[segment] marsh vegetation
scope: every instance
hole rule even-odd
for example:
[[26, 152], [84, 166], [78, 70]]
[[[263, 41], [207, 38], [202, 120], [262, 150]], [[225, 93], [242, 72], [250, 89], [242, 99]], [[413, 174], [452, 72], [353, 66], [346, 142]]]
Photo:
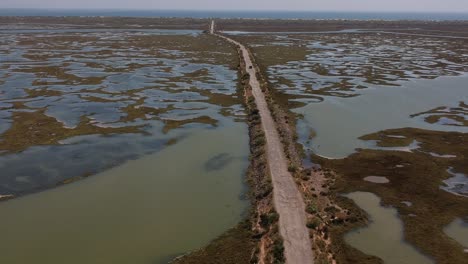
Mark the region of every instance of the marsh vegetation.
[[[328, 227], [333, 251], [339, 263], [403, 263], [390, 257], [395, 246], [379, 244], [374, 247], [362, 246], [365, 241], [374, 241], [385, 232], [374, 221], [383, 215], [387, 207], [395, 209], [395, 225], [402, 235], [394, 240], [401, 248], [413, 252], [414, 258], [409, 263], [462, 263], [466, 257], [463, 246], [445, 233], [443, 229], [457, 219], [464, 219], [468, 216], [466, 194], [468, 168], [466, 167], [467, 123], [466, 103], [468, 99], [467, 76], [468, 40], [455, 33], [452, 38], [426, 36], [423, 30], [403, 34], [375, 29], [369, 30], [353, 30], [338, 32], [293, 33], [285, 32], [261, 33], [233, 32], [233, 37], [250, 46], [270, 88], [276, 90], [275, 99], [294, 114], [298, 141], [304, 150], [305, 156], [302, 166], [320, 166], [325, 171], [331, 199], [338, 207], [350, 209], [347, 216], [340, 216], [340, 210], [327, 212], [333, 215]], [[318, 189], [314, 186], [311, 193], [305, 189], [305, 197], [311, 197], [308, 214], [322, 217], [321, 208], [316, 205], [321, 195], [312, 194]], [[299, 179], [300, 186], [308, 186], [311, 180], [309, 171]], [[320, 228], [320, 221], [312, 219], [309, 225], [313, 229]], [[373, 197], [382, 201], [370, 207]], [[354, 203], [344, 196], [361, 198]], [[362, 231], [350, 231], [360, 226]], [[359, 192], [370, 193], [367, 197]]]
[[12, 29], [0, 31], [1, 60], [0, 77], [0, 199], [13, 199], [0, 204], [1, 219], [0, 228], [5, 238], [2, 243], [1, 262], [16, 263], [44, 262], [51, 263], [91, 263], [97, 260], [107, 263], [165, 263], [182, 254], [200, 248], [242, 220], [249, 205], [242, 196], [247, 192], [242, 178], [248, 166], [248, 131], [241, 94], [238, 90], [237, 55], [235, 51], [218, 40], [197, 30], [160, 30], [88, 29], [76, 26], [81, 29], [49, 29], [26, 30]]

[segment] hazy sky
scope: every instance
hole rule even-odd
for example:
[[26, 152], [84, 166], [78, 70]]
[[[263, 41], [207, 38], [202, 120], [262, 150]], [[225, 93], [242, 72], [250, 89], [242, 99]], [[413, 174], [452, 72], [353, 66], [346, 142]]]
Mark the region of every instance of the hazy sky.
[[405, 11], [412, 12], [416, 11], [421, 12], [468, 12], [468, 0], [228, 0], [140, 0], [0, 0], [0, 8], [78, 8], [82, 9], [99, 8], [164, 9], [206, 9], [229, 10], [244, 10], [248, 9], [263, 10], [298, 10], [302, 11], [311, 10], [322, 11], [326, 10], [335, 11]]

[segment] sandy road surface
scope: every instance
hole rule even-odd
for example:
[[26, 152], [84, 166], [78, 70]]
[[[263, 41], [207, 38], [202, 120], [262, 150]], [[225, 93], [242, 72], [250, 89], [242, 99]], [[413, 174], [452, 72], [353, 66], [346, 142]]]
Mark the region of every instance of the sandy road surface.
[[210, 34], [214, 34], [215, 32], [215, 24], [214, 20], [212, 20], [210, 26]]
[[272, 177], [274, 206], [280, 216], [279, 221], [279, 227], [280, 233], [284, 240], [286, 264], [313, 264], [313, 254], [311, 248], [311, 242], [309, 236], [309, 232], [306, 226], [306, 220], [305, 205], [302, 197], [292, 176], [288, 171], [288, 163], [283, 151], [283, 147], [276, 127], [266, 102], [265, 97], [261, 90], [259, 82], [256, 76], [256, 67], [250, 68], [252, 62], [249, 53], [244, 45], [227, 37], [220, 35], [214, 34], [238, 46], [241, 50], [250, 78], [249, 82], [261, 117], [263, 129], [265, 133], [267, 143], [266, 148], [269, 169]]

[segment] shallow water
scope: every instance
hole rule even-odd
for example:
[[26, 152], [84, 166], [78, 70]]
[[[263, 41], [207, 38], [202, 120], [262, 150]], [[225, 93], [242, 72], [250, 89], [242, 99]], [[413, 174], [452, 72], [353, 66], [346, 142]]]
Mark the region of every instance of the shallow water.
[[441, 76], [456, 76], [463, 72], [468, 72], [466, 61], [464, 56], [467, 52], [465, 40], [452, 40], [409, 36], [394, 36], [375, 32], [357, 31], [362, 33], [340, 32], [334, 34], [326, 33], [294, 35], [282, 35], [256, 36], [264, 41], [254, 43], [260, 46], [259, 51], [267, 52], [271, 47], [286, 46], [274, 43], [280, 41], [304, 56], [293, 59], [286, 57], [278, 64], [272, 63], [268, 68], [271, 83], [278, 89], [288, 94], [313, 95], [329, 95], [345, 97], [356, 95], [363, 88], [379, 85], [398, 85], [398, 81], [418, 78], [425, 79], [431, 79]]
[[381, 176], [368, 176], [364, 178], [363, 179], [363, 180], [374, 183], [381, 184], [389, 183], [390, 182], [388, 178]]
[[440, 187], [442, 189], [453, 194], [467, 197], [468, 199], [468, 176], [462, 173], [457, 173], [453, 171], [453, 168], [449, 168], [447, 171], [452, 177], [449, 178], [443, 181], [444, 185]]
[[[61, 144], [53, 144], [53, 133], [47, 132], [43, 140], [27, 142], [21, 148], [8, 152], [15, 141], [14, 136], [6, 139], [7, 144], [0, 146], [0, 151], [6, 151], [0, 157], [0, 195], [18, 195], [53, 186], [57, 183], [85, 175], [95, 174], [130, 159], [161, 150], [167, 142], [183, 136], [185, 126], [213, 127], [234, 119], [239, 120], [245, 115], [236, 92], [237, 84], [237, 71], [230, 68], [229, 55], [234, 54], [235, 50], [221, 46], [214, 40], [210, 48], [225, 56], [221, 57], [214, 53], [206, 54], [187, 44], [205, 41], [206, 36], [197, 31], [171, 30], [125, 30], [121, 29], [81, 30], [66, 29], [56, 30], [45, 29], [28, 32], [8, 31], [8, 34], [0, 34], [0, 47], [5, 56], [0, 56], [0, 137], [6, 132], [29, 136], [31, 131], [42, 132], [35, 118], [46, 116], [55, 119], [65, 132], [76, 131], [72, 136], [79, 136], [74, 139], [64, 136], [59, 138]], [[132, 126], [141, 126], [138, 133], [121, 132], [103, 136], [98, 133], [82, 133], [79, 127], [83, 122], [98, 128], [128, 128]], [[35, 113], [30, 119], [13, 119], [16, 113]], [[23, 123], [31, 124], [30, 128], [8, 131]], [[74, 144], [67, 143], [70, 139]]]
[[0, 233], [2, 233], [0, 263], [161, 263], [171, 257], [200, 247], [239, 221], [248, 203], [239, 198], [244, 188], [242, 176], [247, 166], [248, 145], [247, 128], [243, 123], [232, 123], [219, 129], [192, 129], [189, 135], [176, 144], [168, 147], [157, 153], [128, 162], [120, 166], [73, 184], [9, 201], [0, 204]]
[[[154, 30], [40, 30], [36, 31], [9, 31], [7, 35], [0, 32], [0, 137], [0, 198], [9, 195], [18, 196], [84, 178], [74, 183], [0, 203], [0, 263], [165, 263], [176, 256], [201, 247], [240, 221], [248, 205], [242, 198], [245, 191], [243, 180], [248, 161], [248, 128], [242, 121], [245, 113], [237, 94], [237, 73], [230, 58], [236, 59], [235, 50], [221, 45], [219, 41], [196, 31]], [[17, 137], [27, 138], [33, 134], [32, 140], [25, 140], [20, 148], [14, 148]], [[199, 43], [206, 43], [206, 51], [195, 48]], [[82, 126], [93, 128], [85, 133]], [[127, 129], [138, 125], [138, 131]], [[110, 133], [103, 133], [101, 128], [109, 129]]]
[[[360, 90], [360, 96], [349, 98], [327, 96], [323, 102], [317, 103], [312, 103], [292, 111], [303, 115], [304, 119], [298, 122], [303, 124], [298, 126], [302, 135], [301, 142], [318, 155], [333, 158], [339, 158], [344, 157], [354, 152], [356, 148], [374, 148], [370, 143], [357, 139], [361, 136], [387, 129], [407, 127], [413, 127], [434, 130], [468, 132], [468, 128], [461, 126], [452, 126], [440, 124], [430, 124], [418, 117], [411, 118], [410, 115], [426, 111], [441, 106], [449, 106], [456, 105], [461, 101], [468, 101], [468, 90], [466, 86], [468, 82], [468, 75], [454, 77], [440, 77], [434, 80], [425, 80], [417, 79], [406, 82], [401, 82], [402, 86], [394, 87], [376, 87]], [[307, 136], [312, 127], [316, 132], [316, 136], [309, 144]]]
[[[307, 151], [329, 158], [342, 158], [354, 152], [356, 148], [375, 148], [375, 142], [363, 142], [358, 137], [385, 129], [411, 127], [433, 130], [468, 132], [468, 128], [462, 122], [468, 120], [468, 110], [459, 103], [468, 101], [468, 81], [466, 57], [467, 52], [465, 40], [436, 39], [419, 36], [395, 36], [381, 33], [358, 31], [362, 33], [351, 32], [286, 34], [249, 34], [237, 37], [250, 44], [267, 68], [268, 77], [272, 87], [286, 94], [290, 101], [304, 105], [292, 110], [304, 117], [297, 122], [299, 141]], [[418, 148], [417, 142], [413, 142], [417, 144], [385, 150], [412, 151]], [[291, 51], [283, 54], [299, 54], [293, 58], [274, 52], [278, 49]], [[435, 113], [424, 113], [411, 117], [413, 115], [441, 107], [446, 108]]]
[[380, 206], [380, 198], [373, 193], [363, 192], [356, 192], [345, 195], [349, 198], [369, 214], [370, 222], [368, 226], [352, 231], [345, 235], [345, 241], [352, 246], [367, 254], [376, 256], [380, 258], [387, 264], [414, 264], [433, 263], [433, 261], [420, 253], [413, 247], [403, 240], [403, 223], [398, 217], [397, 209]]
[[444, 228], [444, 232], [449, 236], [462, 245], [467, 251], [468, 247], [468, 222], [464, 221], [461, 219], [456, 219], [450, 224]]

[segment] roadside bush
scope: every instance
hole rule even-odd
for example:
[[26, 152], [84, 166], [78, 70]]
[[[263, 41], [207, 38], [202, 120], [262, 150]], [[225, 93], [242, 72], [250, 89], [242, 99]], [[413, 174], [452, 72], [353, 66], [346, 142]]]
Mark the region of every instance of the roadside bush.
[[266, 142], [264, 137], [258, 137], [260, 138], [256, 138], [254, 142], [254, 145], [257, 146], [261, 146], [265, 145]]
[[275, 240], [273, 247], [273, 253], [274, 263], [284, 263], [284, 246], [282, 241], [279, 237], [277, 240]]
[[309, 229], [315, 229], [319, 226], [320, 222], [316, 219], [311, 219], [313, 220], [309, 220], [306, 225]]
[[250, 114], [253, 115], [257, 115], [255, 116], [259, 115], [259, 110], [255, 108], [253, 108], [250, 110]]
[[276, 222], [279, 218], [279, 216], [276, 212], [272, 212], [268, 214], [262, 214], [260, 217], [260, 225], [264, 228], [265, 228]]
[[291, 164], [291, 165], [288, 166], [288, 171], [291, 172], [296, 172], [297, 171], [297, 167], [296, 166]]
[[315, 214], [317, 211], [317, 209], [315, 205], [311, 204], [309, 204], [306, 208], [306, 212], [310, 214]]

